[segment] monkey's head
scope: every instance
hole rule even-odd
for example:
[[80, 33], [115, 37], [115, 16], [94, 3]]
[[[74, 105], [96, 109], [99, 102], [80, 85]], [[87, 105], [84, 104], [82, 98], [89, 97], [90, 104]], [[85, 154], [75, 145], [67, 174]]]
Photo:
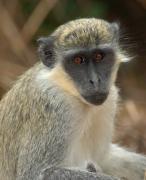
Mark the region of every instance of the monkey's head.
[[40, 38], [38, 42], [40, 46], [39, 50], [41, 59], [44, 64], [52, 71], [52, 76], [55, 82], [73, 95], [77, 96], [85, 102], [96, 105], [100, 105], [105, 101], [108, 96], [111, 87], [114, 83], [116, 75], [120, 62], [123, 61], [123, 56], [120, 49], [119, 44], [119, 26], [115, 23], [109, 23], [103, 20], [92, 18], [87, 19], [80, 19], [69, 22], [61, 26], [48, 37], [46, 38]]

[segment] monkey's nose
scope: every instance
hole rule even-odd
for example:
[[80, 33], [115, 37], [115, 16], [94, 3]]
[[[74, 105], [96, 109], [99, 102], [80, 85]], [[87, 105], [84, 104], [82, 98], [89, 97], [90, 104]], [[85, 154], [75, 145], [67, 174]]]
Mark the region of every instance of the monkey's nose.
[[100, 84], [101, 81], [99, 77], [97, 80], [97, 77], [96, 79], [92, 80], [94, 79], [90, 79], [89, 82], [91, 86], [96, 87]]

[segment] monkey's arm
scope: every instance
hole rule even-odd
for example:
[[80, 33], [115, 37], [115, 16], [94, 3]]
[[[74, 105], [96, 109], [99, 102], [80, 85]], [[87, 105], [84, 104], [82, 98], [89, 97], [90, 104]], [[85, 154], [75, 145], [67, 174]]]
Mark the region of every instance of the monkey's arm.
[[52, 167], [53, 168], [49, 168], [43, 171], [41, 175], [38, 179], [39, 180], [120, 180], [118, 179], [104, 174], [98, 173], [94, 173], [86, 171], [75, 170], [62, 168], [58, 168]]
[[110, 152], [106, 160], [104, 161], [103, 166], [103, 171], [108, 174], [114, 175], [118, 177], [123, 177], [127, 179], [125, 180], [143, 180], [144, 178], [144, 173], [146, 169], [146, 157], [143, 156], [139, 154], [137, 154], [133, 152], [128, 151], [123, 148], [119, 147], [116, 145], [112, 145], [111, 148]]

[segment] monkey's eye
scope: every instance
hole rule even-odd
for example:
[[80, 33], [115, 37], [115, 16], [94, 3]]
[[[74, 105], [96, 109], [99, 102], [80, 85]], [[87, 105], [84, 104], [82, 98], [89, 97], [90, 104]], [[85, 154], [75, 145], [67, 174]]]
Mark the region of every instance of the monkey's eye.
[[97, 52], [95, 55], [95, 62], [98, 63], [103, 59], [104, 55], [102, 52]]
[[85, 63], [85, 58], [81, 56], [78, 56], [74, 58], [73, 61], [74, 63], [79, 65], [80, 64]]

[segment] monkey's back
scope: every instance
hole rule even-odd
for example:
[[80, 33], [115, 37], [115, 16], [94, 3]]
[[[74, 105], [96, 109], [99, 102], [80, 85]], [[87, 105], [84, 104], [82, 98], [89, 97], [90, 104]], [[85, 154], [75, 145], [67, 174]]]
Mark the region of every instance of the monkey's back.
[[[37, 79], [41, 76], [40, 72], [44, 70], [45, 66], [41, 64], [37, 64], [32, 68], [25, 73], [15, 84], [9, 92], [3, 98], [0, 103], [0, 180], [7, 176], [15, 179], [15, 175], [18, 174], [17, 169], [22, 166], [26, 163], [30, 161], [34, 161], [34, 162], [30, 163], [37, 169], [35, 162], [36, 161], [40, 161], [44, 167], [48, 165], [48, 161], [52, 164], [61, 161], [63, 157], [62, 152], [65, 147], [62, 147], [62, 142], [55, 143], [56, 139], [59, 135], [60, 131], [64, 131], [67, 127], [63, 127], [61, 124], [62, 129], [56, 127], [60, 127], [59, 121], [57, 121], [57, 114], [63, 113], [65, 112], [60, 112], [60, 106], [62, 106], [63, 111], [67, 111], [69, 106], [64, 103], [63, 102], [64, 95], [56, 96], [58, 89], [50, 84], [48, 79], [48, 85], [42, 89], [42, 83], [40, 79]], [[50, 149], [54, 148], [61, 155], [56, 158], [55, 153]], [[33, 160], [33, 152], [38, 153], [38, 159]], [[23, 162], [18, 160], [24, 156]], [[65, 137], [60, 137], [63, 142]], [[51, 130], [51, 137], [48, 135]], [[53, 103], [57, 100], [58, 104]], [[43, 157], [39, 155], [43, 153]], [[31, 154], [32, 158], [28, 155]], [[49, 72], [49, 69], [46, 70]], [[53, 147], [53, 143], [55, 147]], [[62, 157], [61, 159], [58, 157]], [[49, 152], [49, 154], [46, 153]]]

